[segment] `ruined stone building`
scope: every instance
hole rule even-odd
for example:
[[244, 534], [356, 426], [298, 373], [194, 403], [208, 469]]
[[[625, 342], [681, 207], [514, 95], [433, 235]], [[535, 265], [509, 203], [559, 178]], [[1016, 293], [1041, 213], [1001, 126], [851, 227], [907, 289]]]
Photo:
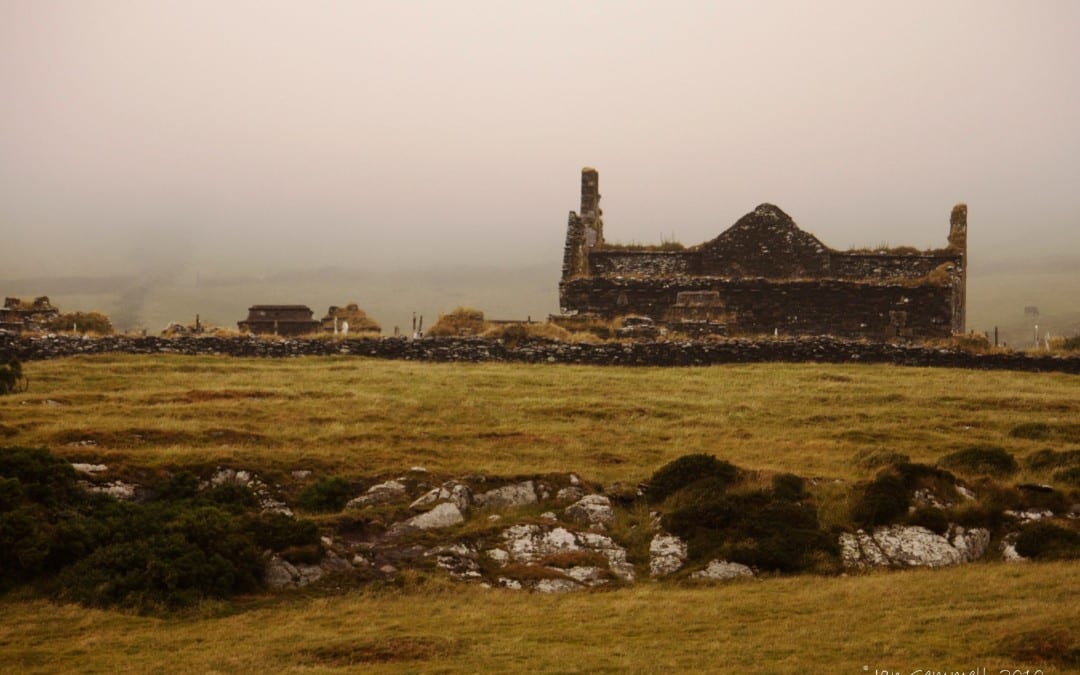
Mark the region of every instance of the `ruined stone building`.
[[249, 308], [249, 314], [247, 318], [238, 322], [238, 326], [241, 331], [257, 334], [263, 334], [287, 336], [302, 335], [319, 331], [320, 321], [313, 319], [313, 311], [309, 307], [302, 305], [256, 305]]
[[580, 213], [569, 213], [559, 303], [564, 314], [605, 319], [631, 315], [645, 316], [670, 328], [734, 334], [834, 335], [869, 339], [945, 337], [965, 331], [967, 208], [962, 204], [953, 207], [946, 248], [924, 251], [902, 248], [868, 251], [840, 251], [829, 248], [813, 235], [800, 229], [788, 215], [772, 204], [762, 204], [712, 240], [690, 247], [667, 245], [652, 247], [610, 245], [605, 241], [597, 171], [586, 167], [582, 172]]

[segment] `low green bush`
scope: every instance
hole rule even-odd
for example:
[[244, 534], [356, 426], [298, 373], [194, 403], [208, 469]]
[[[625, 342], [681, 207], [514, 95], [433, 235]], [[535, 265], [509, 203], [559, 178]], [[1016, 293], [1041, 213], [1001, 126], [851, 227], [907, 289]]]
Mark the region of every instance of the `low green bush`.
[[1043, 449], [1030, 454], [1025, 459], [1025, 463], [1030, 469], [1037, 470], [1076, 466], [1080, 466], [1080, 449], [1076, 449], [1058, 452], [1051, 449]]
[[351, 484], [343, 478], [334, 476], [323, 478], [305, 488], [300, 494], [297, 502], [301, 508], [313, 512], [336, 512], [341, 510], [349, 500], [352, 494]]
[[805, 483], [804, 479], [794, 474], [788, 473], [781, 473], [772, 477], [772, 485], [773, 493], [777, 499], [794, 502], [799, 501], [806, 496]]
[[1010, 437], [1034, 440], [1045, 440], [1051, 437], [1053, 431], [1051, 426], [1045, 423], [1023, 423], [1012, 428], [1009, 433]]
[[866, 528], [895, 522], [907, 513], [910, 502], [910, 492], [901, 477], [887, 470], [880, 473], [874, 480], [863, 486], [852, 507], [851, 517], [854, 524], [861, 528]]
[[1080, 559], [1080, 533], [1048, 522], [1037, 522], [1024, 527], [1017, 539], [1015, 546], [1018, 553], [1025, 557], [1043, 560], [1071, 560]]
[[704, 561], [719, 557], [767, 571], [794, 572], [813, 568], [823, 560], [835, 559], [838, 553], [836, 538], [820, 528], [816, 512], [812, 507], [778, 499], [770, 492], [761, 491], [744, 494], [716, 495], [710, 503], [700, 503], [678, 509], [664, 516], [662, 521], [665, 528], [687, 540], [691, 560]]
[[994, 476], [1006, 476], [1015, 473], [1019, 468], [1015, 458], [1001, 447], [985, 445], [971, 447], [946, 455], [939, 460], [939, 465], [955, 470], [967, 473]]
[[18, 360], [12, 357], [6, 364], [0, 365], [0, 395], [8, 394], [19, 391], [25, 391], [28, 387], [28, 382], [22, 371], [22, 363]]
[[188, 606], [205, 598], [221, 598], [260, 587], [264, 565], [263, 550], [291, 551], [306, 561], [322, 554], [315, 523], [295, 520], [279, 514], [259, 514], [257, 500], [249, 488], [231, 483], [199, 491], [197, 478], [185, 473], [175, 474], [153, 491], [158, 497], [144, 503], [121, 502], [105, 495], [86, 493], [71, 465], [42, 449], [0, 448], [0, 589], [39, 579], [59, 597], [95, 606], [119, 605], [150, 611]]
[[712, 479], [714, 487], [718, 488], [734, 483], [738, 475], [738, 469], [729, 462], [718, 460], [715, 456], [704, 454], [693, 454], [680, 457], [657, 470], [648, 482], [648, 498], [654, 502], [659, 502], [678, 491], [704, 479]]
[[943, 535], [946, 534], [949, 528], [949, 516], [942, 509], [934, 507], [920, 507], [908, 515], [905, 520], [906, 524], [924, 527], [932, 532]]

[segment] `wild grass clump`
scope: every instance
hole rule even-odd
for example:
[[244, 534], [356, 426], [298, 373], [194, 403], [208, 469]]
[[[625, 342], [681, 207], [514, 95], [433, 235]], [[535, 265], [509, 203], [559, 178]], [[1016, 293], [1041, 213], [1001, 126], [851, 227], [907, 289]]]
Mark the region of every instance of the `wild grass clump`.
[[1009, 433], [1010, 437], [1044, 441], [1051, 440], [1057, 440], [1069, 443], [1080, 442], [1080, 424], [1068, 424], [1033, 422], [1014, 426]]
[[1080, 488], [1080, 466], [1074, 466], [1058, 471], [1053, 474], [1053, 481], [1076, 488]]
[[524, 341], [533, 339], [553, 341], [566, 341], [570, 339], [571, 335], [569, 331], [553, 323], [548, 322], [540, 323], [533, 323], [516, 322], [508, 323], [491, 324], [489, 328], [483, 332], [483, 337], [490, 339], [500, 340], [509, 346], [515, 346]]
[[1028, 468], [1035, 470], [1044, 470], [1065, 467], [1080, 466], [1080, 449], [1076, 449], [1065, 451], [1056, 451], [1052, 449], [1042, 449], [1027, 456], [1024, 461]]
[[857, 451], [853, 458], [853, 464], [858, 467], [864, 469], [877, 469], [887, 465], [901, 464], [910, 462], [910, 457], [906, 454], [883, 448], [868, 448]]
[[440, 315], [436, 323], [429, 328], [427, 335], [433, 337], [461, 337], [478, 336], [482, 334], [488, 329], [488, 325], [485, 321], [483, 312], [476, 309], [464, 307], [458, 307], [449, 313]]
[[937, 462], [942, 466], [964, 473], [1002, 477], [1017, 473], [1019, 467], [1014, 457], [1001, 447], [988, 445], [973, 446], [944, 456]]
[[341, 510], [353, 495], [353, 489], [350, 482], [339, 476], [322, 478], [305, 488], [300, 494], [297, 502], [300, 507], [307, 511], [314, 512], [337, 512]]
[[52, 331], [66, 331], [104, 335], [110, 335], [114, 333], [114, 329], [109, 318], [105, 314], [98, 312], [72, 312], [58, 315], [45, 324], [46, 329]]

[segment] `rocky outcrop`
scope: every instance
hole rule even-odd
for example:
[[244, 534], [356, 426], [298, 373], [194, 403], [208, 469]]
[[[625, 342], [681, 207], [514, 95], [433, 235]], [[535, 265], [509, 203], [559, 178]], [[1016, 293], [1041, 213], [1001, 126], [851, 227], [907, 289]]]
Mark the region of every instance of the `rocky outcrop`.
[[965, 529], [953, 524], [945, 537], [920, 526], [891, 525], [875, 528], [870, 534], [861, 530], [853, 534], [845, 533], [840, 536], [841, 555], [844, 567], [859, 569], [877, 567], [938, 567], [954, 565], [979, 559], [985, 553], [990, 541], [990, 531], [980, 528]]

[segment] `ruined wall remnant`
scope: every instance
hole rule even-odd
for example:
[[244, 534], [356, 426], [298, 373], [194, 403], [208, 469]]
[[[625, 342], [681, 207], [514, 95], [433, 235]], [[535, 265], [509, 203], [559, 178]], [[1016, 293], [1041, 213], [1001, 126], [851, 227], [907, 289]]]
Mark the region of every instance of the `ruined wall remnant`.
[[872, 339], [945, 337], [965, 331], [967, 226], [965, 205], [953, 208], [947, 248], [925, 251], [907, 248], [866, 251], [840, 251], [829, 248], [813, 235], [800, 229], [790, 216], [774, 205], [762, 204], [712, 240], [683, 250], [656, 250], [610, 245], [604, 241], [596, 170], [588, 168], [582, 171], [582, 214], [570, 212], [559, 300], [563, 313], [607, 319], [638, 314], [678, 329], [705, 324], [723, 324], [727, 333], [829, 334]]
[[350, 303], [343, 307], [330, 306], [326, 315], [320, 320], [321, 331], [334, 334], [346, 332], [353, 334], [362, 333], [381, 333], [381, 326], [366, 314], [364, 310], [360, 309], [357, 303]]
[[5, 297], [4, 307], [0, 308], [0, 329], [20, 332], [24, 330], [33, 331], [40, 331], [46, 329], [49, 324], [59, 316], [59, 310], [53, 306], [47, 296], [40, 296], [31, 301], [26, 301], [16, 297]]
[[314, 319], [312, 310], [305, 305], [256, 305], [249, 308], [248, 318], [237, 323], [241, 331], [257, 334], [289, 336], [302, 335], [318, 331], [321, 323]]

